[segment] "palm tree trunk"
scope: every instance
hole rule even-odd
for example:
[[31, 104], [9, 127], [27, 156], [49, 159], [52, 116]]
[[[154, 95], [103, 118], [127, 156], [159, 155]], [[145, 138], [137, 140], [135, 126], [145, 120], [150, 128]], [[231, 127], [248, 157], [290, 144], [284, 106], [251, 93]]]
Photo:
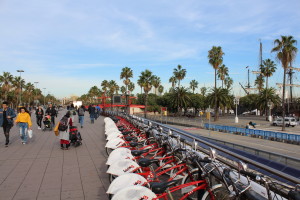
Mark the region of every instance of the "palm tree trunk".
[[147, 119], [147, 107], [148, 101], [147, 103], [148, 97], [148, 93], [145, 93], [145, 105], [144, 114], [144, 118]]
[[266, 117], [266, 121], [268, 121], [268, 99], [267, 95], [268, 83], [268, 76], [266, 76], [266, 107], [265, 105], [266, 110], [265, 113]]
[[283, 88], [282, 101], [282, 114], [283, 122], [282, 131], [285, 131], [285, 119], [284, 121], [285, 115], [285, 90], [286, 74], [286, 66], [284, 66], [283, 84]]
[[215, 113], [214, 117], [214, 121], [217, 121], [218, 119], [218, 115], [217, 100], [217, 96], [216, 95], [217, 95], [216, 91], [217, 85], [217, 78], [216, 80], [217, 74], [217, 69], [215, 68], [215, 105], [214, 112], [215, 110], [214, 114]]

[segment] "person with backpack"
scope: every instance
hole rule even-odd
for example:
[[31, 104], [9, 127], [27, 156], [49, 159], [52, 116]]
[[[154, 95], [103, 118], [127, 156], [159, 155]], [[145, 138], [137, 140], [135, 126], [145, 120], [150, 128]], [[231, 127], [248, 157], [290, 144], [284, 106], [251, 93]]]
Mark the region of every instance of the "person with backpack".
[[25, 107], [21, 107], [20, 110], [20, 112], [17, 117], [15, 121], [15, 123], [19, 125], [20, 131], [20, 135], [22, 140], [22, 144], [26, 144], [27, 142], [27, 131], [30, 130], [32, 125], [31, 118], [28, 111], [27, 111]]
[[[69, 134], [70, 126], [72, 126], [73, 122], [72, 123], [71, 113], [72, 112], [68, 111], [67, 112], [60, 121], [58, 126], [59, 136], [61, 147], [62, 150], [68, 150], [68, 149], [70, 146]], [[65, 144], [65, 148], [64, 146]]]
[[3, 127], [3, 132], [5, 136], [6, 140], [5, 145], [5, 147], [8, 147], [9, 141], [9, 134], [11, 127], [12, 129], [13, 123], [13, 118], [17, 116], [16, 115], [13, 109], [9, 107], [9, 103], [6, 101], [5, 100], [2, 104], [2, 108], [0, 110], [0, 127]]
[[36, 117], [38, 128], [39, 129], [41, 129], [42, 122], [41, 124], [44, 114], [44, 109], [43, 111], [42, 106], [39, 105], [37, 109], [35, 115], [36, 113]]
[[83, 128], [84, 120], [85, 107], [82, 105], [80, 108], [79, 106], [78, 113], [79, 122], [81, 126], [81, 128]]

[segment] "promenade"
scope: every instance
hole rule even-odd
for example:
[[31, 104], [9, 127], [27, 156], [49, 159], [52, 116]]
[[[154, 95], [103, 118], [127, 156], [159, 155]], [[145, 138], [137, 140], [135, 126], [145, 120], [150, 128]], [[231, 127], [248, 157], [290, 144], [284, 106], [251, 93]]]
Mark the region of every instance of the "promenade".
[[[98, 118], [94, 124], [90, 124], [88, 114], [86, 111], [85, 116], [85, 125], [82, 130], [78, 123], [78, 116], [75, 116], [75, 121], [74, 125], [78, 126], [83, 138], [83, 145], [76, 148], [72, 147], [68, 150], [60, 150], [59, 139], [55, 136], [53, 131], [46, 131], [38, 130], [34, 115], [32, 115], [34, 137], [25, 145], [21, 144], [18, 128], [14, 126], [11, 131], [9, 148], [4, 146], [5, 141], [2, 128], [0, 132], [0, 200], [62, 200], [66, 199], [79, 200], [94, 200], [98, 199], [103, 200], [107, 199], [106, 191], [109, 184], [106, 172], [107, 169], [105, 164], [106, 160], [104, 146], [105, 146], [103, 117]], [[56, 119], [56, 123], [66, 111], [67, 110], [59, 111], [59, 115]]]

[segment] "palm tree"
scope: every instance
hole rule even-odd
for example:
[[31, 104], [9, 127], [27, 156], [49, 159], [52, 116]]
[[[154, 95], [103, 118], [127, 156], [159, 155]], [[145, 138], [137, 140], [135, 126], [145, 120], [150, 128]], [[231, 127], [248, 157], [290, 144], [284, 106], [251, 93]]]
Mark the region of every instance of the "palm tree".
[[2, 93], [4, 93], [3, 97], [5, 101], [6, 99], [7, 101], [7, 95], [12, 85], [11, 85], [13, 80], [13, 76], [8, 72], [3, 72], [3, 75], [0, 76], [1, 92]]
[[155, 95], [157, 95], [157, 88], [160, 86], [161, 82], [160, 77], [154, 75], [153, 78], [153, 86], [155, 89]]
[[[210, 102], [212, 106], [214, 106], [218, 108], [221, 107], [225, 108], [226, 107], [231, 107], [232, 103], [232, 99], [230, 95], [229, 94], [229, 90], [221, 88], [213, 88], [211, 92], [207, 97], [207, 102]], [[214, 117], [218, 119], [219, 112], [215, 112], [214, 115], [215, 113]], [[218, 105], [215, 105], [216, 104]]]
[[172, 89], [171, 98], [172, 96], [171, 100], [172, 106], [175, 108], [179, 108], [178, 110], [178, 114], [181, 115], [181, 112], [182, 108], [187, 108], [191, 100], [188, 93], [188, 89], [183, 87], [176, 87], [173, 91]]
[[125, 94], [126, 92], [126, 87], [125, 86], [121, 86], [120, 90], [122, 94]]
[[206, 87], [202, 87], [200, 88], [200, 92], [204, 97], [206, 95], [207, 89]]
[[128, 86], [128, 90], [132, 93], [135, 88], [135, 84], [132, 82], [130, 82]]
[[219, 78], [222, 82], [222, 89], [223, 87], [224, 81], [225, 79], [228, 75], [228, 69], [224, 64], [222, 65], [218, 68], [218, 69], [217, 73]]
[[[276, 55], [277, 60], [280, 61], [284, 70], [283, 77], [283, 85], [282, 102], [282, 106], [283, 112], [282, 114], [283, 120], [285, 116], [285, 93], [286, 75], [286, 71], [288, 67], [289, 63], [291, 63], [295, 60], [297, 52], [298, 49], [294, 46], [298, 43], [297, 42], [293, 37], [294, 36], [281, 36], [281, 41], [280, 39], [276, 39], [274, 42], [275, 47], [270, 51], [278, 53]], [[284, 132], [285, 128], [285, 121], [284, 119], [282, 129]]]
[[112, 80], [108, 82], [108, 86], [109, 92], [108, 92], [111, 99], [111, 111], [112, 109], [113, 99], [113, 95], [119, 90], [119, 86], [117, 84], [114, 80]]
[[177, 82], [177, 80], [175, 76], [171, 76], [173, 77], [170, 77], [169, 82], [172, 83], [172, 88], [174, 89]]
[[102, 90], [103, 90], [105, 95], [106, 95], [108, 88], [109, 85], [107, 80], [103, 80], [101, 83]]
[[150, 92], [153, 85], [154, 76], [153, 76], [151, 71], [147, 70], [146, 70], [142, 72], [141, 71], [141, 75], [139, 77], [141, 81], [141, 84], [144, 90], [145, 96], [145, 101], [144, 105], [145, 103], [144, 117], [147, 118], [147, 110], [148, 100], [148, 96], [149, 90]]
[[228, 76], [224, 79], [224, 84], [226, 89], [230, 90], [230, 89], [233, 84], [233, 79]]
[[261, 90], [259, 94], [256, 102], [257, 106], [260, 110], [265, 110], [267, 114], [268, 107], [268, 103], [272, 103], [274, 105], [279, 105], [280, 103], [280, 98], [276, 93], [276, 92], [275, 88], [271, 88], [273, 87], [269, 88], [268, 88]]
[[[219, 45], [218, 47], [214, 46], [213, 46], [211, 50], [208, 51], [208, 56], [209, 62], [213, 67], [215, 71], [215, 84], [214, 88], [216, 92], [217, 86], [217, 71], [219, 67], [222, 63], [223, 62], [223, 58], [224, 52], [223, 52], [221, 47]], [[218, 109], [217, 104], [218, 106], [217, 99], [217, 95], [214, 103], [215, 107], [215, 115], [214, 120], [215, 122], [218, 118]], [[218, 94], [216, 93], [215, 93], [216, 95]]]
[[183, 69], [181, 65], [178, 65], [176, 69], [175, 67], [173, 72], [174, 76], [178, 81], [178, 87], [180, 87], [180, 81], [184, 79], [186, 75], [186, 69]]
[[93, 88], [92, 86], [88, 92], [88, 96], [92, 99], [92, 101], [94, 104], [100, 95], [101, 95], [101, 91], [97, 86], [93, 86]]
[[163, 93], [164, 89], [164, 88], [161, 84], [158, 88], [158, 91], [161, 95]]
[[264, 89], [264, 77], [261, 73], [260, 75], [258, 75], [255, 81], [255, 85], [256, 85], [259, 91], [259, 92], [262, 91], [263, 87]]
[[24, 92], [28, 98], [28, 102], [30, 106], [31, 99], [31, 95], [35, 93], [33, 93], [34, 91], [34, 85], [30, 82], [28, 82], [25, 86], [25, 91]]
[[19, 76], [15, 76], [17, 77], [14, 77], [12, 82], [13, 86], [15, 89], [15, 94], [18, 95], [18, 104], [22, 103], [21, 102], [21, 98], [22, 98], [21, 96], [22, 92], [22, 88], [24, 88], [25, 82], [26, 81]]
[[140, 87], [141, 91], [141, 95], [142, 93], [142, 88], [143, 88], [142, 84], [142, 80], [140, 78], [139, 80], [138, 78], [137, 83]]
[[190, 87], [192, 90], [194, 95], [194, 93], [195, 89], [198, 88], [198, 82], [196, 80], [192, 80], [190, 83]]
[[276, 64], [271, 59], [267, 59], [265, 60], [264, 60], [262, 65], [261, 68], [261, 73], [264, 74], [262, 75], [266, 77], [266, 89], [268, 89], [268, 78], [271, 77], [276, 70]]
[[124, 81], [123, 81], [125, 85], [126, 89], [126, 97], [125, 95], [126, 101], [125, 99], [126, 103], [127, 113], [129, 113], [128, 106], [128, 95], [127, 97], [128, 86], [130, 82], [130, 79], [128, 79], [133, 77], [133, 73], [132, 69], [131, 69], [128, 67], [124, 67], [123, 69], [122, 67], [122, 71], [120, 75], [120, 79], [124, 79]]

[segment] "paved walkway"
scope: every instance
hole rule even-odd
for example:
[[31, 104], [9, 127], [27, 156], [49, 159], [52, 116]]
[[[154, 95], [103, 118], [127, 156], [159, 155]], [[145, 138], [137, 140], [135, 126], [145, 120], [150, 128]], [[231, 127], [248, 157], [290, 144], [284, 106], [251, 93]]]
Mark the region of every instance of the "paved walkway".
[[[22, 146], [16, 125], [12, 128], [10, 138], [11, 144], [6, 149], [4, 146], [4, 137], [2, 127], [0, 131], [0, 200], [31, 200], [35, 199], [42, 200], [87, 199], [95, 200], [98, 199], [104, 200], [108, 199], [105, 193], [109, 184], [106, 172], [106, 168], [105, 164], [106, 160], [104, 148], [105, 141], [104, 136], [104, 126], [103, 117], [101, 117], [92, 124], [88, 122], [88, 115], [86, 112], [85, 119], [85, 125], [83, 129], [78, 128], [82, 135], [83, 141], [83, 145], [76, 148], [72, 147], [68, 150], [61, 150], [59, 140], [52, 131], [43, 132], [37, 129], [34, 116], [33, 125], [34, 138], [30, 139], [28, 144]], [[60, 111], [60, 116], [55, 120], [57, 121], [66, 111]], [[78, 119], [75, 115], [75, 125], [78, 125]]]

